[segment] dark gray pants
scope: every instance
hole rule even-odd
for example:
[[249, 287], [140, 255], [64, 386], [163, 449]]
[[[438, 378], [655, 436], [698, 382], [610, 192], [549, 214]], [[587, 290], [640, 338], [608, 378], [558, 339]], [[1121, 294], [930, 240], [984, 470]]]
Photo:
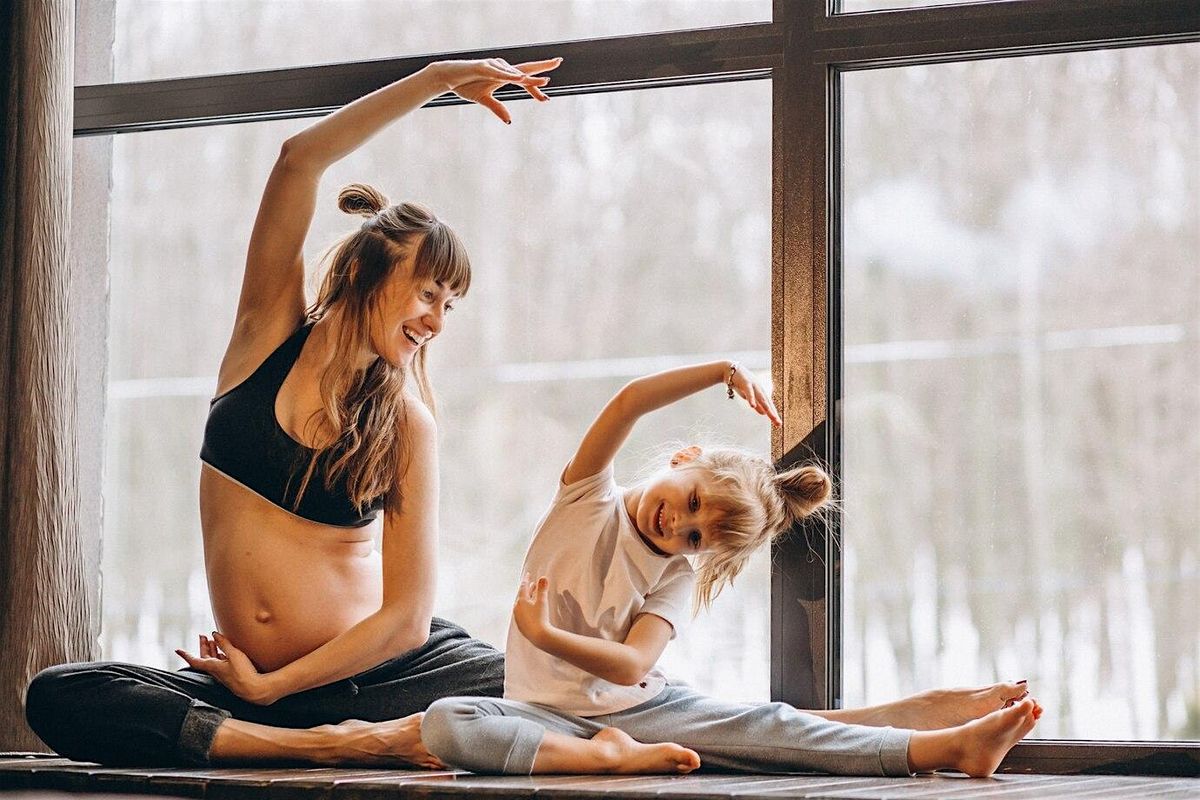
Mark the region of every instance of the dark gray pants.
[[25, 712], [31, 728], [54, 750], [65, 757], [110, 765], [173, 766], [208, 764], [208, 752], [219, 725], [228, 717], [277, 727], [304, 728], [356, 719], [375, 721], [398, 719], [426, 709], [434, 700], [455, 695], [501, 696], [503, 689], [503, 655], [489, 645], [472, 638], [458, 626], [435, 617], [425, 645], [353, 677], [286, 697], [267, 707], [243, 701], [208, 675], [187, 668], [177, 672], [114, 662], [67, 664], [45, 669], [35, 677], [28, 690]]

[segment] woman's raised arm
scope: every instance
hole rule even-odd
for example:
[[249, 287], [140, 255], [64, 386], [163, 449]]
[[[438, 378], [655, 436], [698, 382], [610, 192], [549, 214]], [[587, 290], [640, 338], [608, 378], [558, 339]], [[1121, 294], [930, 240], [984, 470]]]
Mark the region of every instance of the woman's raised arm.
[[282, 336], [291, 331], [302, 317], [305, 308], [303, 246], [314, 213], [319, 180], [327, 167], [355, 150], [390, 123], [447, 91], [487, 107], [503, 121], [510, 122], [506, 110], [491, 94], [509, 82], [523, 87], [536, 99], [546, 99], [539, 89], [550, 79], [536, 75], [558, 66], [558, 59], [511, 66], [499, 58], [476, 61], [435, 62], [413, 74], [350, 103], [289, 138], [283, 144], [264, 191], [251, 236], [235, 325], [235, 335], [279, 327]]

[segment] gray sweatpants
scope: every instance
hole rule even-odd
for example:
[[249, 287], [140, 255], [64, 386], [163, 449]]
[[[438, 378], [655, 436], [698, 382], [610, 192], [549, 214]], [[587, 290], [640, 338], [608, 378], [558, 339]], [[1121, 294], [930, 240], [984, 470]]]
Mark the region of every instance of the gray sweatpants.
[[910, 730], [832, 722], [780, 702], [757, 704], [732, 703], [709, 698], [683, 685], [668, 685], [658, 696], [631, 709], [617, 713], [584, 718], [548, 707], [510, 700], [478, 697], [453, 697], [435, 701], [427, 711], [422, 724], [422, 737], [427, 749], [447, 764], [477, 772], [529, 775], [533, 770], [534, 760], [546, 730], [588, 739], [605, 727], [617, 727], [642, 743], [675, 742], [699, 753], [703, 766], [744, 771], [818, 771], [841, 775], [909, 775], [907, 756]]

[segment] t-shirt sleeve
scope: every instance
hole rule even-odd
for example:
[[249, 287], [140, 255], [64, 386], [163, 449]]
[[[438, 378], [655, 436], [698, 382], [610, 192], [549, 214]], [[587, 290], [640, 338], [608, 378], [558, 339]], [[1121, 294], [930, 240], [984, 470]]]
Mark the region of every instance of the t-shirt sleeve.
[[559, 487], [553, 502], [554, 506], [576, 503], [581, 501], [598, 500], [603, 500], [610, 497], [616, 490], [613, 467], [611, 463], [598, 473], [578, 480], [570, 484], [563, 484], [560, 476]]
[[673, 627], [672, 640], [686, 627], [691, 617], [692, 597], [695, 580], [692, 568], [681, 556], [678, 563], [666, 571], [660, 581], [648, 595], [638, 613], [650, 613], [665, 619]]

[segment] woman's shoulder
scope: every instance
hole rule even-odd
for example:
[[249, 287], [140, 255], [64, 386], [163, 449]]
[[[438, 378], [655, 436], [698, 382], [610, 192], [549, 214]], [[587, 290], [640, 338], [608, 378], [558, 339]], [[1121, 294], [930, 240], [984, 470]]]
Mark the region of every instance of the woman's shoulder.
[[436, 444], [437, 432], [437, 423], [434, 414], [421, 398], [413, 392], [406, 390], [401, 397], [401, 411], [396, 420], [398, 428], [398, 443], [403, 449], [426, 444], [432, 446]]

